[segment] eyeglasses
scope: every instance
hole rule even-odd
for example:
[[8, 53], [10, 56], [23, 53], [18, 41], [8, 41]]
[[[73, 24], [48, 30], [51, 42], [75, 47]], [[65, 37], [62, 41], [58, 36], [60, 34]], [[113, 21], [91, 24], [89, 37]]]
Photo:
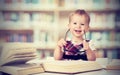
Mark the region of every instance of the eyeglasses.
[[[64, 52], [68, 51], [69, 52], [75, 55], [79, 55], [77, 54], [81, 55], [86, 53], [86, 51], [84, 50], [81, 51], [82, 48], [83, 50], [83, 44], [82, 44], [75, 46], [70, 42], [72, 41], [67, 41], [66, 38], [68, 34], [68, 31], [69, 33], [70, 29], [68, 29], [65, 35], [64, 39], [67, 43], [65, 47], [64, 45]], [[85, 40], [86, 38], [86, 33], [85, 35]], [[85, 31], [84, 32], [85, 34]]]

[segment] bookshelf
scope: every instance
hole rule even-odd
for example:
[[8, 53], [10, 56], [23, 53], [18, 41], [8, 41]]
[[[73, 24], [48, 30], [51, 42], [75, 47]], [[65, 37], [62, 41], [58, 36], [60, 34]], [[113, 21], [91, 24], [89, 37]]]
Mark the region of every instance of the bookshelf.
[[[90, 25], [91, 29], [87, 36], [89, 40], [90, 39], [95, 39], [99, 44], [98, 51], [103, 51], [105, 52], [109, 50], [111, 51], [116, 50], [117, 52], [120, 48], [119, 41], [120, 43], [120, 24], [119, 26], [120, 20], [120, 9], [119, 4], [120, 6], [120, 1], [118, 0], [0, 0], [0, 42], [32, 42], [38, 48], [38, 52], [39, 50], [41, 55], [40, 57], [45, 57], [45, 55], [51, 56], [54, 48], [58, 40], [62, 37], [64, 37], [65, 32], [67, 28], [68, 20], [68, 15], [73, 11], [80, 8], [80, 9], [84, 9], [87, 10], [90, 15], [91, 19], [91, 21]], [[106, 57], [107, 55], [107, 53], [105, 53], [106, 55], [102, 55]], [[8, 40], [11, 39], [13, 40]], [[120, 53], [118, 53], [119, 54], [120, 56]]]

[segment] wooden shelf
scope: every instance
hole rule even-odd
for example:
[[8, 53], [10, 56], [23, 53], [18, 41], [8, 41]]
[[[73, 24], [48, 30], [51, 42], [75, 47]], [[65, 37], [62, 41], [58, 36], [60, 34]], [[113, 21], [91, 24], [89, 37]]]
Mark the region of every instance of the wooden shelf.
[[49, 51], [54, 51], [54, 48], [37, 48], [37, 50]]
[[26, 30], [28, 31], [28, 30], [32, 31], [33, 29], [32, 28], [28, 28], [22, 27], [23, 28], [15, 27], [16, 28], [9, 27], [11, 28], [8, 27], [4, 28], [0, 28], [0, 30], [5, 31], [9, 30], [10, 31], [16, 31], [14, 30], [18, 31], [16, 30], [20, 31], [24, 30], [22, 31]]
[[[0, 8], [0, 11], [11, 11], [16, 12], [14, 11], [19, 12], [26, 12], [24, 11], [29, 12], [38, 12], [42, 11], [51, 12], [57, 12], [55, 11], [60, 12], [71, 12], [77, 9], [81, 9], [79, 8], [72, 8], [60, 7], [48, 8], [50, 7], [40, 8], [18, 8], [20, 9], [16, 8], [12, 8], [8, 7], [10, 8]], [[116, 12], [120, 11], [120, 9], [108, 9], [102, 8], [104, 9], [84, 9], [88, 12], [94, 12], [98, 13], [96, 12], [102, 13], [103, 11], [103, 13], [107, 12], [108, 13], [112, 12]]]
[[91, 28], [90, 31], [96, 32], [99, 31], [97, 32], [102, 31], [115, 31], [115, 28]]
[[[88, 12], [96, 12], [97, 14], [97, 12], [101, 13], [105, 12], [103, 13], [110, 12], [108, 13], [112, 12], [116, 12], [120, 11], [120, 9], [84, 9]], [[58, 11], [61, 12], [71, 12], [77, 9], [78, 8], [68, 8], [60, 7]]]
[[0, 9], [0, 11], [5, 11], [18, 12], [44, 12], [42, 11], [47, 12], [53, 12], [57, 10], [54, 8], [32, 8], [34, 9], [30, 8], [24, 8], [26, 9], [20, 8], [21, 9], [13, 8], [15, 9], [11, 8], [8, 8], [4, 9]]
[[6, 33], [33, 33], [33, 31], [31, 30], [25, 30], [27, 29], [23, 30], [15, 30], [11, 29], [13, 30], [0, 30], [0, 32], [1, 34]]
[[105, 31], [109, 31], [118, 32], [120, 31], [120, 28], [90, 28], [90, 31], [93, 32], [98, 32], [103, 31], [101, 32]]
[[102, 47], [97, 49], [101, 50], [111, 50], [120, 49], [120, 47]]
[[[102, 47], [104, 48], [100, 47], [102, 48], [96, 48], [99, 50], [109, 50], [120, 49], [120, 47]], [[55, 48], [37, 48], [37, 50], [43, 50], [44, 51], [45, 50], [50, 51], [54, 51]]]

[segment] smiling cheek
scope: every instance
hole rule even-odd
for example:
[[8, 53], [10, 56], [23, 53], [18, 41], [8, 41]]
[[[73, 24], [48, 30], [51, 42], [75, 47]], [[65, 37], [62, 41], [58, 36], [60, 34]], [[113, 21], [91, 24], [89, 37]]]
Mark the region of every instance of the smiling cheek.
[[83, 27], [81, 27], [81, 30], [84, 31], [86, 29]]

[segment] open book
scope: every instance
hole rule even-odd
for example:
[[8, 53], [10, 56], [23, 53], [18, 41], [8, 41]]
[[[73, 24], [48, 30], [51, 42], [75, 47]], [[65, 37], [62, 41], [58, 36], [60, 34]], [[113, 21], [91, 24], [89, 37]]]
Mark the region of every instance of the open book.
[[74, 73], [83, 72], [97, 70], [102, 69], [102, 68], [97, 62], [93, 61], [47, 61], [49, 62], [45, 62], [44, 61], [43, 66], [45, 70], [45, 71], [54, 72], [68, 73]]
[[28, 61], [32, 59], [35, 59], [36, 57], [36, 49], [33, 45], [32, 43], [6, 43], [2, 45], [2, 47], [0, 57], [0, 65], [5, 65], [15, 63], [26, 63], [24, 62]]
[[120, 70], [120, 59], [111, 59], [113, 60], [109, 63], [108, 64], [106, 67], [106, 69], [113, 70]]
[[17, 65], [11, 64], [13, 65], [6, 66], [2, 66], [2, 69], [1, 70], [6, 73], [13, 75], [26, 75], [38, 73], [44, 72], [44, 70], [41, 64], [37, 65], [39, 64], [21, 64]]
[[38, 63], [42, 64], [43, 67], [46, 72], [51, 72], [66, 73], [75, 73], [84, 72], [98, 70], [102, 69], [102, 66], [95, 61], [90, 61], [76, 60], [43, 60], [41, 61], [36, 60], [32, 61], [26, 62], [30, 64], [31, 63], [37, 63], [38, 65]]
[[112, 59], [112, 60], [110, 63], [108, 58], [97, 58], [96, 61], [90, 61], [76, 60], [55, 60], [52, 58], [45, 60], [39, 60], [37, 59], [28, 61], [27, 63], [32, 64], [30, 63], [42, 64], [43, 67], [45, 71], [49, 72], [53, 72], [66, 73], [74, 73], [85, 72], [98, 70], [105, 69], [109, 69], [120, 70], [120, 60], [118, 59]]

